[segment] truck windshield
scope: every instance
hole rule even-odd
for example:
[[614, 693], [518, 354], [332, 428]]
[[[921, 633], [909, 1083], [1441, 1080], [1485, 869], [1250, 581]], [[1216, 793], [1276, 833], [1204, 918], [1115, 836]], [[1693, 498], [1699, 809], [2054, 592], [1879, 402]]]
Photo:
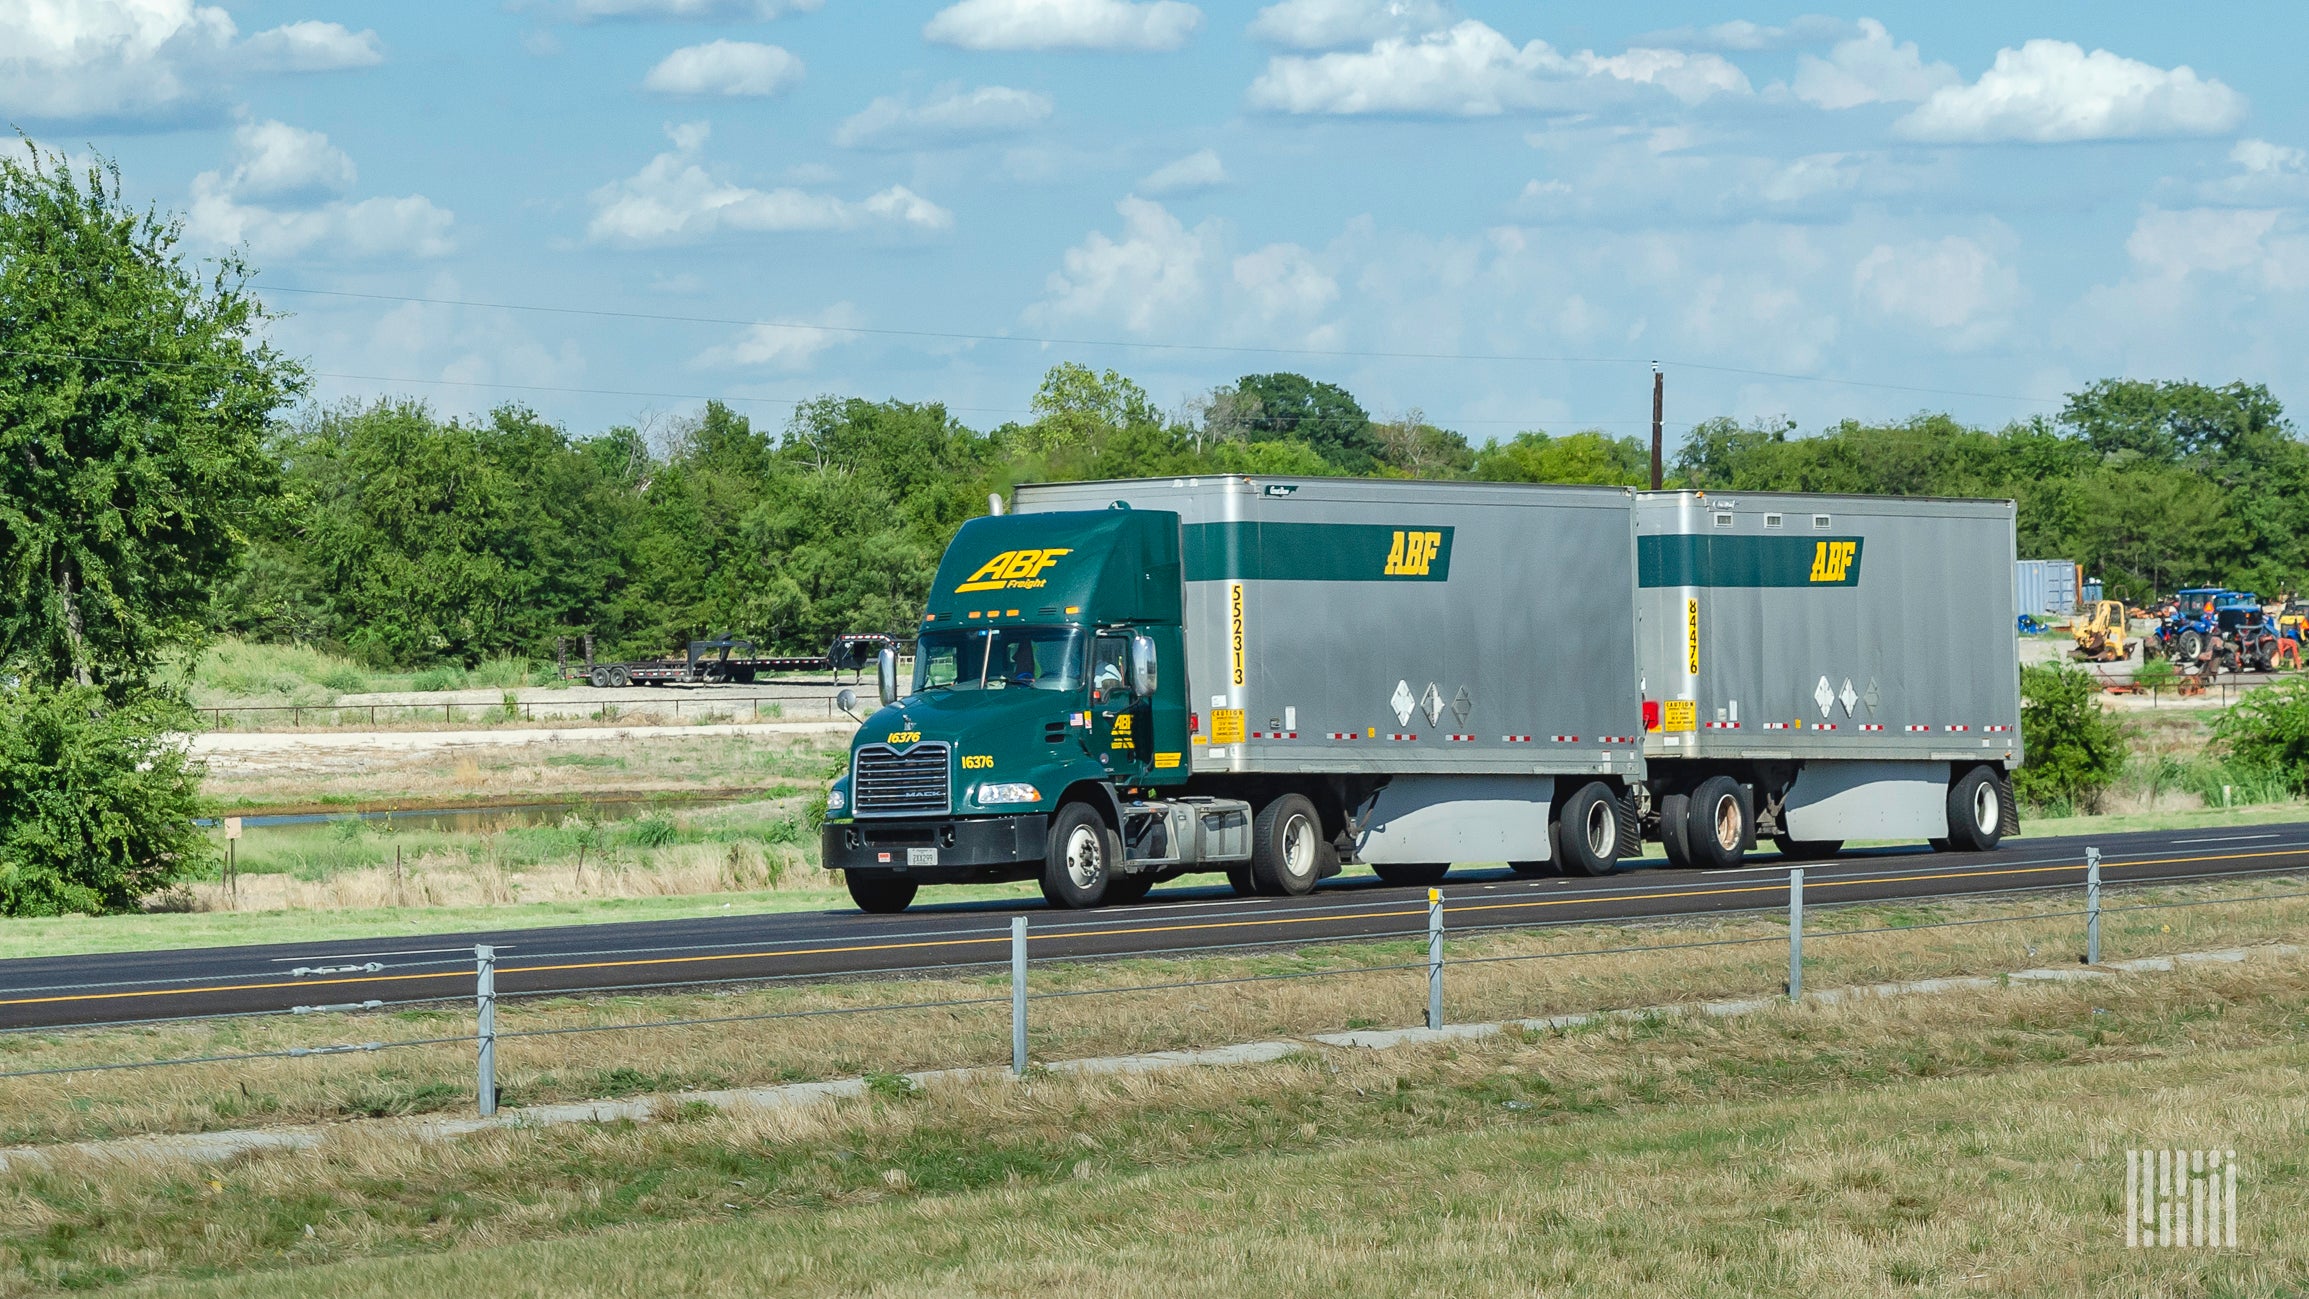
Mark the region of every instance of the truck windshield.
[[1073, 691], [1081, 685], [1083, 632], [1073, 627], [1007, 627], [945, 630], [921, 634], [916, 646], [913, 694], [950, 690], [1029, 688], [1053, 691]]

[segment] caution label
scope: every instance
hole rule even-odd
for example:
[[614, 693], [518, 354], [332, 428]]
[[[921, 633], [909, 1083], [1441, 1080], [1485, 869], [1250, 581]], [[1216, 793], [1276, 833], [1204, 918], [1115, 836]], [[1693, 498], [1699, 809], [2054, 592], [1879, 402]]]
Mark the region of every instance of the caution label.
[[1696, 730], [1697, 716], [1695, 700], [1667, 700], [1662, 703], [1661, 718], [1661, 731], [1666, 732], [1690, 732]]
[[1229, 744], [1242, 742], [1246, 735], [1246, 709], [1214, 709], [1211, 715], [1211, 734], [1209, 738], [1212, 744]]

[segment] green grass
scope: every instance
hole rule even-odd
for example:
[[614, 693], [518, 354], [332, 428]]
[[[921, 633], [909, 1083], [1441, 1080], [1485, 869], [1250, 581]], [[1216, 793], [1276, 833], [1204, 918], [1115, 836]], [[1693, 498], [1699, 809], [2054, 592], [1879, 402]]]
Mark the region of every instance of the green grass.
[[[2122, 988], [2040, 987], [1707, 1020], [1665, 1019], [1389, 1053], [1316, 1049], [1271, 1065], [1134, 1077], [1042, 1077], [900, 1088], [814, 1109], [717, 1113], [686, 1106], [671, 1122], [518, 1129], [416, 1148], [401, 1137], [351, 1132], [319, 1151], [199, 1166], [88, 1161], [13, 1177], [0, 1207], [0, 1294], [29, 1294], [139, 1282], [200, 1295], [970, 1295], [1237, 1296], [1880, 1294], [2294, 1295], [2309, 1263], [2309, 1170], [2298, 1135], [2309, 1122], [2309, 980], [2289, 966], [2129, 980]], [[2245, 1169], [2237, 1251], [2125, 1251], [2121, 1238], [2124, 1150], [2141, 1146], [2237, 1148]]]
[[498, 688], [562, 684], [550, 665], [515, 657], [488, 660], [474, 666], [446, 665], [400, 671], [375, 668], [329, 652], [306, 646], [259, 644], [226, 637], [207, 648], [193, 668], [189, 682], [194, 704], [203, 707], [242, 705], [324, 705], [345, 694], [392, 691]]

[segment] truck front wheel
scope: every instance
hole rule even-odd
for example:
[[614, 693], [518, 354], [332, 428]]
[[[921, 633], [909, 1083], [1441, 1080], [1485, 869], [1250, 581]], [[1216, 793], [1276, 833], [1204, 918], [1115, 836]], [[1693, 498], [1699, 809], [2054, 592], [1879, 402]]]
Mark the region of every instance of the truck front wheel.
[[1080, 802], [1063, 805], [1050, 827], [1045, 864], [1040, 881], [1043, 895], [1051, 906], [1062, 909], [1078, 909], [1098, 906], [1106, 897], [1113, 866], [1121, 857], [1119, 837], [1091, 806]]
[[1303, 795], [1287, 794], [1267, 804], [1254, 818], [1251, 869], [1252, 882], [1260, 893], [1271, 896], [1297, 896], [1312, 892], [1322, 874], [1323, 854], [1327, 848], [1314, 804]]
[[845, 871], [845, 883], [854, 902], [864, 913], [889, 914], [902, 912], [916, 896], [919, 886], [915, 881], [866, 875], [853, 871]]

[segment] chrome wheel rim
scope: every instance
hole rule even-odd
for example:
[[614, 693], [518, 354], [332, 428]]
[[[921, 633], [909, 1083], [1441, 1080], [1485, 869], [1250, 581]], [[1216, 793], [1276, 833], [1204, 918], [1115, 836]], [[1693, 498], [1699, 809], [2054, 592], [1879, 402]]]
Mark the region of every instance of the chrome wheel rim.
[[2000, 802], [1993, 782], [1983, 780], [1976, 788], [1973, 800], [1976, 825], [1982, 833], [1994, 833], [1998, 830], [2001, 814]]
[[1719, 798], [1714, 818], [1715, 837], [1721, 849], [1730, 853], [1738, 848], [1742, 839], [1742, 829], [1739, 803], [1735, 797], [1727, 794]]
[[1612, 857], [1616, 844], [1616, 818], [1608, 804], [1600, 800], [1590, 805], [1587, 813], [1585, 829], [1586, 842], [1592, 856], [1598, 860]]
[[1064, 852], [1064, 863], [1070, 880], [1075, 887], [1087, 890], [1095, 884], [1103, 873], [1102, 849], [1096, 827], [1086, 824], [1076, 826], [1069, 835]]
[[1304, 878], [1312, 873], [1314, 852], [1314, 829], [1304, 816], [1294, 816], [1287, 821], [1283, 831], [1280, 857], [1285, 870], [1292, 879]]

